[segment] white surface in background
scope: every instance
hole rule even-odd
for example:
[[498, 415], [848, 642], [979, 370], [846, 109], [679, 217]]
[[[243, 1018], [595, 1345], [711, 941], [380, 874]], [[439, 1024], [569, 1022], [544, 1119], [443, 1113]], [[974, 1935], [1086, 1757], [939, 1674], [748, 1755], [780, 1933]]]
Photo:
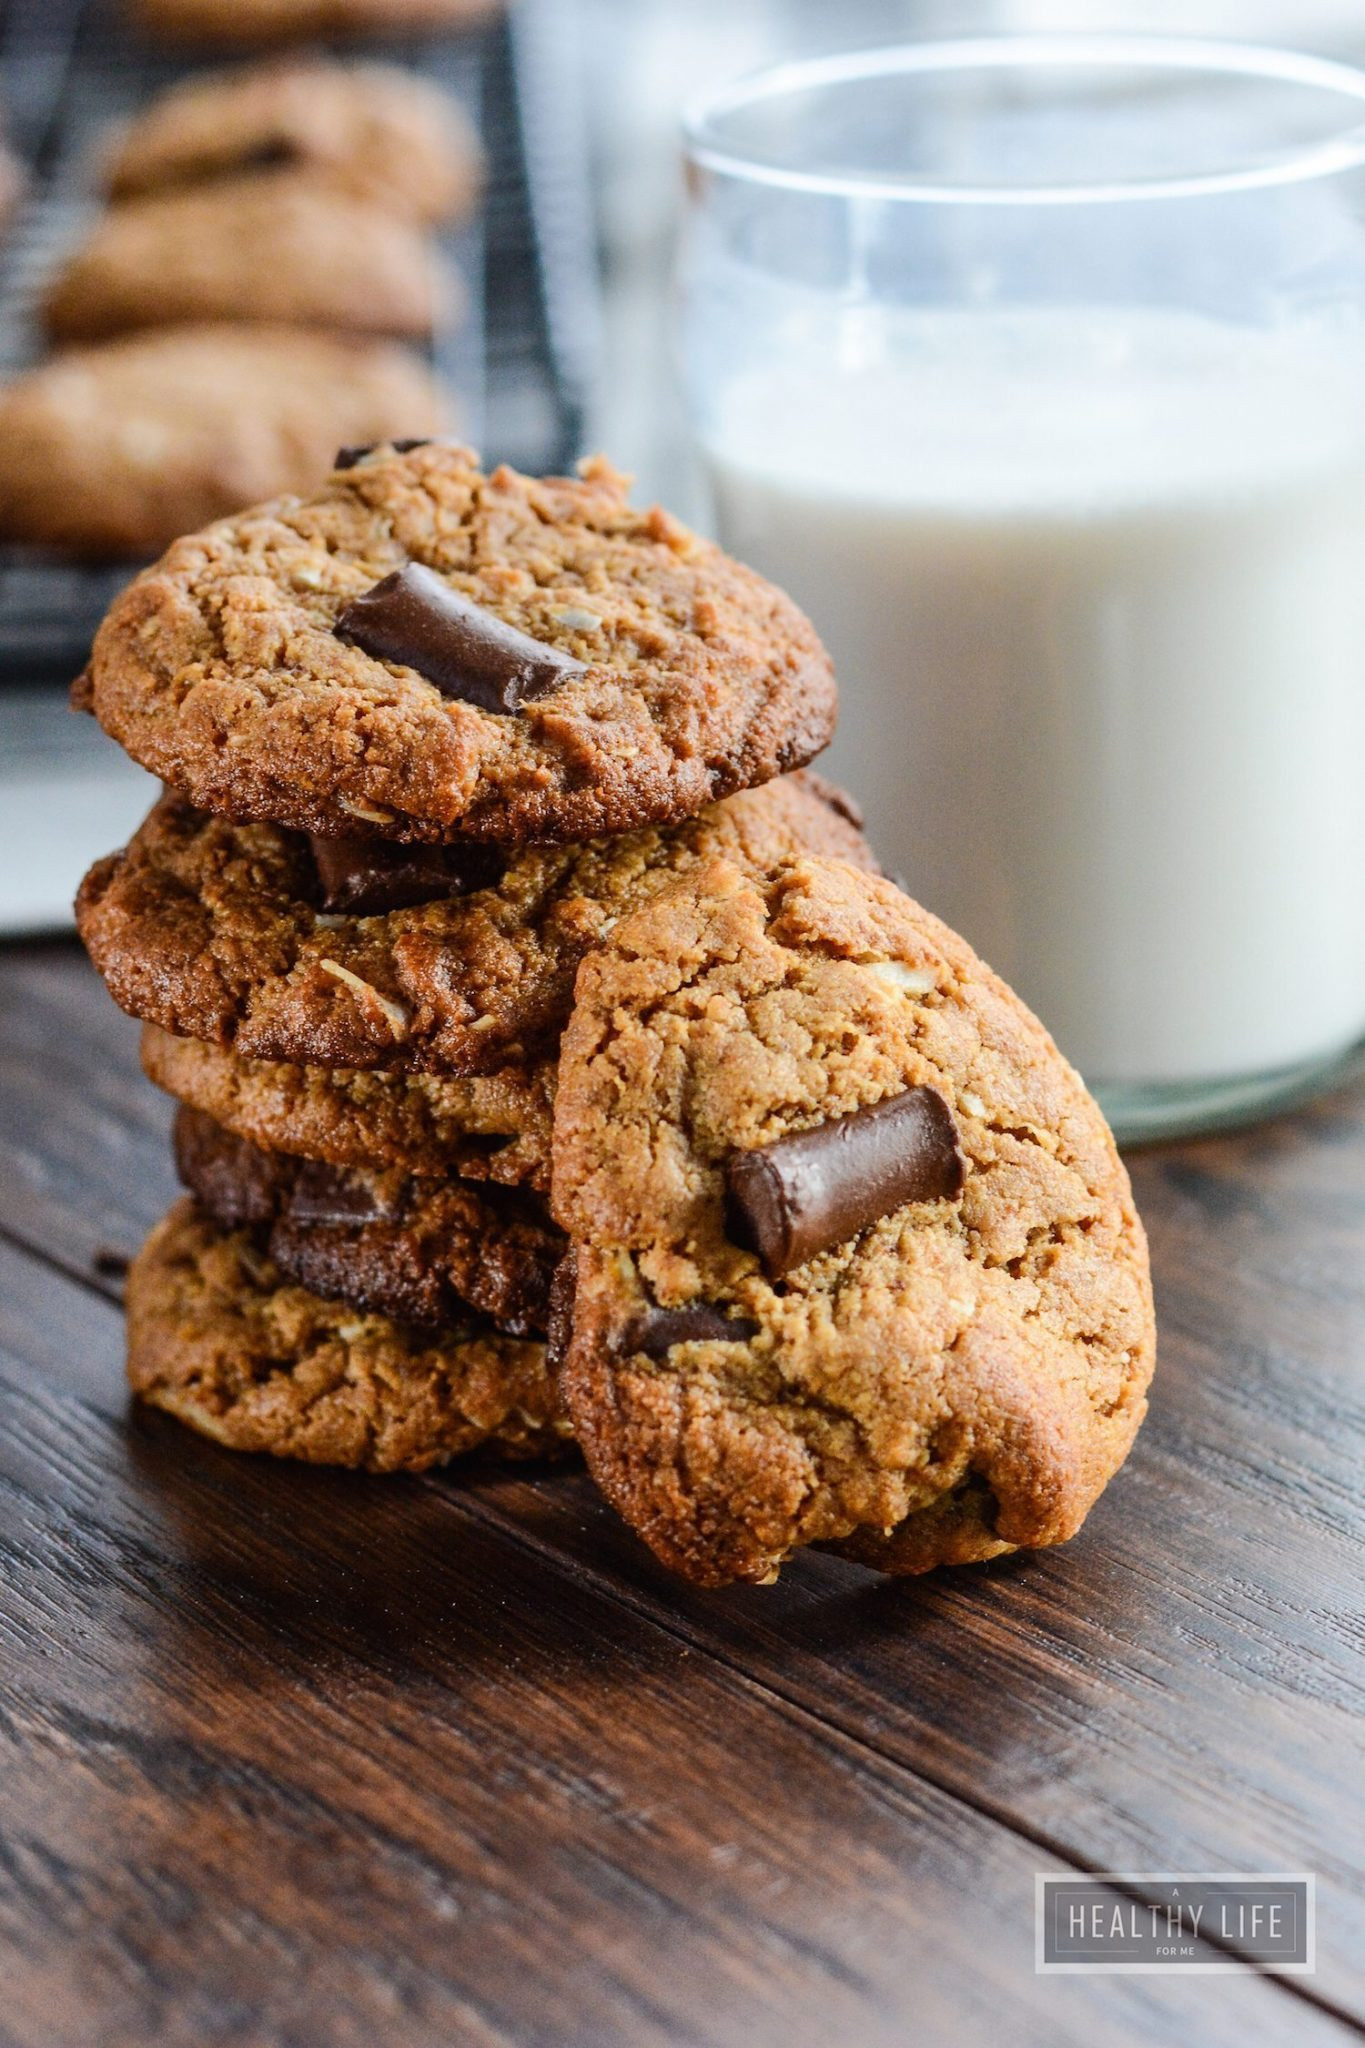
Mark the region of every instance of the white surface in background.
[[159, 783], [121, 754], [90, 720], [72, 715], [60, 693], [47, 690], [0, 692], [0, 937], [71, 929], [73, 896], [85, 870], [95, 859], [125, 843], [158, 794]]
[[1139, 31], [1212, 36], [1293, 46], [1316, 53], [1360, 58], [1365, 55], [1365, 13], [1359, 0], [996, 0], [1001, 30]]

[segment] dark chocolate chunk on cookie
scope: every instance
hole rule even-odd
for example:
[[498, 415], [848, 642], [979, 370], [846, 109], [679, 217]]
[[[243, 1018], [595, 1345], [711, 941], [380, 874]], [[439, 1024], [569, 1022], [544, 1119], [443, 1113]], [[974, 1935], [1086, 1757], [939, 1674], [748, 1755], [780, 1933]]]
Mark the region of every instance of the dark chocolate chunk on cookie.
[[562, 1043], [553, 1150], [553, 1207], [574, 1245], [561, 1386], [596, 1481], [665, 1562], [700, 1584], [768, 1580], [797, 1546], [821, 1543], [896, 1573], [1067, 1539], [1124, 1457], [1143, 1414], [1155, 1347], [1146, 1248], [1123, 1168], [1100, 1112], [1038, 1022], [957, 936], [888, 883], [835, 860], [801, 859], [757, 880], [724, 861], [700, 868], [613, 929], [579, 969], [573, 1015]]
[[963, 1188], [964, 1166], [950, 1109], [936, 1088], [914, 1087], [874, 1104], [731, 1157], [725, 1168], [730, 1228], [737, 1241], [758, 1253], [768, 1278], [776, 1278], [844, 1240], [906, 1202], [955, 1198]]
[[214, 1123], [205, 1113], [181, 1106], [174, 1132], [180, 1178], [214, 1222], [224, 1229], [252, 1226], [279, 1271], [316, 1293], [419, 1325], [443, 1325], [475, 1309], [506, 1334], [525, 1336], [545, 1331], [552, 1276], [565, 1250], [564, 1240], [534, 1195], [450, 1178], [417, 1178], [395, 1169], [349, 1168], [265, 1151]]
[[378, 659], [410, 668], [436, 686], [444, 697], [472, 704], [496, 715], [511, 715], [583, 671], [587, 664], [531, 638], [453, 590], [430, 570], [411, 562], [353, 600], [338, 617], [335, 632]]

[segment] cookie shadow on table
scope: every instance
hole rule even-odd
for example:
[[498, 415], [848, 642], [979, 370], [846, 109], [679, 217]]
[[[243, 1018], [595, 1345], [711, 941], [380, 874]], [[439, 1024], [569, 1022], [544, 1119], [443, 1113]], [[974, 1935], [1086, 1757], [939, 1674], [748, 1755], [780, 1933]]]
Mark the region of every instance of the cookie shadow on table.
[[[946, 1568], [916, 1577], [892, 1578], [847, 1560], [815, 1550], [799, 1551], [783, 1568], [776, 1585], [701, 1590], [673, 1576], [599, 1496], [582, 1468], [559, 1468], [534, 1484], [521, 1469], [486, 1467], [468, 1476], [469, 1501], [524, 1537], [713, 1630], [773, 1631], [802, 1653], [831, 1653], [869, 1640], [869, 1633], [906, 1637], [953, 1605], [988, 1602], [1013, 1581], [1026, 1584], [1043, 1568], [1049, 1553], [1020, 1553], [977, 1565]], [[1087, 1545], [1084, 1531], [1066, 1553], [1080, 1566]]]
[[[575, 1601], [561, 1583], [548, 1605], [546, 1563], [474, 1513], [459, 1513], [461, 1487], [481, 1461], [462, 1463], [458, 1480], [445, 1474], [377, 1476], [223, 1450], [163, 1416], [133, 1407], [125, 1424], [126, 1453], [139, 1508], [158, 1525], [158, 1571], [167, 1585], [159, 1641], [169, 1659], [225, 1664], [215, 1645], [229, 1641], [288, 1683], [300, 1665], [316, 1680], [358, 1667], [410, 1681], [417, 1675], [452, 1686], [542, 1651], [561, 1670], [566, 1658], [596, 1659], [612, 1646], [611, 1608], [585, 1625], [571, 1626], [566, 1616]], [[272, 1683], [256, 1668], [251, 1689]], [[550, 1473], [551, 1465], [527, 1464], [526, 1473]], [[620, 1609], [623, 1630], [637, 1625]]]

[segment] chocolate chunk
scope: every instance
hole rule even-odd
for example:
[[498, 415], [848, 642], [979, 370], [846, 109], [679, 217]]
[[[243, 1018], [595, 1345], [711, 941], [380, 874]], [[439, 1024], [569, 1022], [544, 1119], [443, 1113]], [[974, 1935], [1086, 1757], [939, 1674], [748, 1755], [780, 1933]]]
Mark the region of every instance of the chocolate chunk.
[[573, 1334], [573, 1315], [576, 1287], [576, 1252], [571, 1245], [556, 1267], [550, 1284], [546, 1322], [546, 1362], [548, 1371], [556, 1376], [563, 1366]]
[[299, 162], [299, 151], [297, 145], [282, 136], [260, 142], [242, 153], [236, 160], [238, 167], [245, 169], [272, 168], [293, 164]]
[[757, 1149], [732, 1155], [725, 1168], [728, 1228], [734, 1241], [757, 1253], [769, 1278], [777, 1278], [906, 1203], [956, 1197], [966, 1174], [952, 1113], [939, 1091], [922, 1086]]
[[356, 1226], [395, 1219], [402, 1204], [386, 1200], [372, 1182], [361, 1175], [317, 1161], [299, 1161], [291, 1186], [280, 1204], [280, 1214], [296, 1225], [310, 1226], [337, 1225]]
[[759, 1334], [759, 1324], [749, 1319], [728, 1313], [720, 1307], [706, 1303], [695, 1303], [679, 1309], [669, 1309], [653, 1304], [636, 1316], [626, 1327], [618, 1347], [621, 1356], [641, 1353], [653, 1359], [663, 1359], [672, 1347], [681, 1343], [708, 1341], [748, 1342]]
[[282, 1215], [301, 1225], [343, 1224], [351, 1226], [395, 1218], [400, 1204], [385, 1200], [363, 1175], [267, 1151], [230, 1132], [205, 1113], [181, 1105], [174, 1126], [174, 1149], [179, 1178], [216, 1223], [225, 1229], [269, 1225]]
[[430, 570], [416, 563], [390, 574], [344, 609], [334, 629], [374, 657], [413, 668], [447, 696], [507, 716], [586, 668], [583, 663], [524, 634], [453, 590]]
[[269, 1223], [294, 1172], [295, 1162], [257, 1147], [220, 1126], [207, 1113], [182, 1105], [177, 1112], [172, 1139], [178, 1177], [196, 1200], [222, 1228], [233, 1229]]
[[866, 821], [863, 809], [851, 794], [813, 769], [806, 768], [804, 778], [813, 793], [831, 810], [859, 831], [864, 828]]
[[358, 465], [363, 459], [381, 446], [391, 447], [395, 453], [404, 454], [423, 446], [431, 445], [430, 437], [393, 440], [386, 443], [359, 444], [343, 446], [336, 453], [333, 466], [335, 470], [347, 470]]
[[370, 837], [330, 839], [309, 835], [324, 910], [356, 916], [370, 916], [431, 901], [455, 898], [495, 884], [502, 874], [504, 858], [495, 848], [475, 846], [466, 849], [401, 845]]

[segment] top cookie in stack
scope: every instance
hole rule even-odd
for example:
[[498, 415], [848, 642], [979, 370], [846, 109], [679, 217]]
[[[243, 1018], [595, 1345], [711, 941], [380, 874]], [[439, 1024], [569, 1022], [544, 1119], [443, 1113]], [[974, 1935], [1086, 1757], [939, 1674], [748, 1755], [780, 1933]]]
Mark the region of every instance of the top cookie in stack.
[[276, 501], [183, 539], [121, 595], [98, 633], [89, 676], [90, 704], [103, 726], [140, 762], [204, 810], [343, 838], [363, 831], [406, 844], [558, 844], [687, 819], [706, 804], [808, 761], [833, 732], [836, 686], [812, 627], [784, 594], [661, 511], [631, 508], [623, 479], [600, 461], [574, 479], [530, 479], [505, 468], [486, 476], [468, 450], [430, 443], [343, 452], [340, 466], [316, 498]]
[[557, 1052], [581, 958], [626, 914], [715, 857], [757, 874], [807, 852], [874, 864], [842, 799], [796, 769], [829, 738], [836, 701], [830, 666], [810, 626], [785, 596], [662, 513], [631, 508], [622, 479], [600, 462], [570, 480], [483, 473], [468, 450], [426, 442], [345, 451], [317, 496], [261, 506], [180, 541], [120, 596], [102, 627], [77, 699], [169, 789], [130, 846], [92, 869], [77, 904], [81, 934], [115, 998], [146, 1023], [147, 1070], [182, 1101], [176, 1156], [192, 1196], [156, 1232], [129, 1281], [130, 1366], [138, 1391], [230, 1444], [334, 1461], [411, 1468], [483, 1443], [509, 1453], [543, 1450], [566, 1431], [544, 1353], [550, 1275], [565, 1246], [548, 1213], [549, 1125]]

